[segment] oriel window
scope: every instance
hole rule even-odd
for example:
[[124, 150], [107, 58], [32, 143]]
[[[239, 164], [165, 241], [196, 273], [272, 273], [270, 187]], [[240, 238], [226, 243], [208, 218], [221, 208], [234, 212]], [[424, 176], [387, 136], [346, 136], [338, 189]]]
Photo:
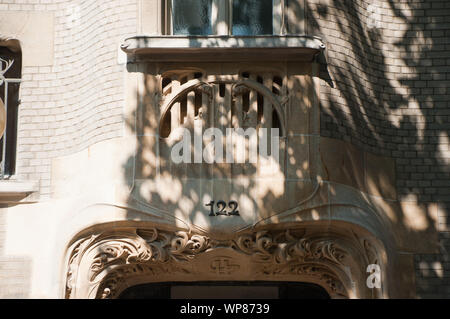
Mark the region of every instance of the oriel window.
[[166, 23], [165, 26], [166, 34], [179, 35], [231, 35], [244, 36], [267, 35], [281, 34], [284, 14], [284, 0], [165, 0]]

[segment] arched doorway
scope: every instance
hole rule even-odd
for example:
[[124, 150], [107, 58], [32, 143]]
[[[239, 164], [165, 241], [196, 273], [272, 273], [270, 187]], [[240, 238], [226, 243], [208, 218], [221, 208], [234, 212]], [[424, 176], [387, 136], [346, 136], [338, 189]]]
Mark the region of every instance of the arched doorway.
[[118, 299], [330, 299], [329, 295], [325, 289], [318, 285], [309, 283], [283, 282], [207, 282], [185, 283], [176, 282], [174, 283], [153, 283], [134, 286], [126, 289], [119, 295]]
[[[65, 298], [92, 298], [113, 299], [134, 295], [151, 296], [151, 294], [170, 296], [177, 294], [181, 297], [193, 298], [192, 287], [198, 287], [199, 297], [210, 289], [209, 294], [217, 294], [243, 287], [254, 294], [263, 292], [264, 288], [274, 298], [325, 297], [325, 294], [313, 292], [311, 284], [325, 290], [329, 298], [369, 298], [378, 297], [366, 286], [367, 272], [367, 265], [379, 263], [380, 252], [369, 238], [350, 231], [342, 232], [337, 229], [293, 226], [283, 229], [265, 229], [243, 232], [225, 240], [218, 240], [205, 234], [201, 235], [181, 230], [172, 230], [141, 226], [121, 226], [117, 225], [104, 225], [103, 231], [96, 229], [89, 230], [69, 247], [69, 251], [65, 294]], [[200, 283], [206, 283], [212, 288], [206, 288]], [[189, 295], [182, 291], [190, 291]], [[128, 290], [131, 286], [135, 290]]]

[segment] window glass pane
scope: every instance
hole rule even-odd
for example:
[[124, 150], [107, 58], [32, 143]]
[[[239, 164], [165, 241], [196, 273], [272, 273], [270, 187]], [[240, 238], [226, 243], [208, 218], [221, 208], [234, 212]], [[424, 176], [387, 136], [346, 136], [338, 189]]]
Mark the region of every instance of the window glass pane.
[[233, 19], [232, 34], [235, 35], [254, 35], [273, 34], [273, 5], [272, 0], [233, 0], [233, 10], [232, 15]]
[[212, 33], [211, 16], [211, 12], [212, 0], [172, 0], [173, 35], [208, 35]]

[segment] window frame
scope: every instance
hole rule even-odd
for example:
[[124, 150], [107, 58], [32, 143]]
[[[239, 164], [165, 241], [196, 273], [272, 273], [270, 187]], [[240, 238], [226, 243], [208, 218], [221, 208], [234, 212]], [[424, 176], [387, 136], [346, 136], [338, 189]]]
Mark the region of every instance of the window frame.
[[[0, 137], [1, 154], [0, 159], [0, 180], [9, 179], [16, 174], [17, 149], [18, 129], [18, 115], [20, 99], [21, 70], [22, 66], [21, 52], [19, 53], [9, 50], [8, 57], [0, 54], [0, 92], [0, 97], [4, 105], [5, 111], [5, 130], [3, 136]], [[16, 89], [17, 99], [13, 99], [14, 95], [9, 93], [14, 91], [14, 85], [17, 85]], [[11, 77], [6, 74], [10, 70], [15, 72], [16, 77]], [[7, 51], [8, 47], [0, 47], [1, 48]]]
[[[232, 31], [232, 27], [233, 15], [232, 17], [233, 1], [239, 1], [237, 0], [212, 0], [212, 15], [211, 19], [212, 29], [212, 34], [209, 36], [233, 36]], [[286, 33], [285, 15], [286, 9], [286, 0], [272, 0], [273, 4], [273, 17], [272, 25], [273, 31], [271, 35], [285, 35]], [[163, 2], [162, 10], [163, 18], [163, 35], [173, 35], [172, 12], [172, 5], [171, 7], [172, 0], [162, 0]], [[256, 35], [248, 35], [252, 37]], [[194, 35], [186, 35], [189, 36], [196, 36]]]

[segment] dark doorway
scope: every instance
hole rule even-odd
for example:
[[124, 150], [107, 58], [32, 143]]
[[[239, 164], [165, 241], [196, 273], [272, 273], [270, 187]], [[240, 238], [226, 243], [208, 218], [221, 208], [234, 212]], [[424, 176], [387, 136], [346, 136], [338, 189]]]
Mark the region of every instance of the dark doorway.
[[200, 282], [198, 283], [159, 283], [138, 285], [127, 289], [119, 296], [119, 299], [330, 299], [328, 293], [320, 286], [314, 284], [290, 282]]

